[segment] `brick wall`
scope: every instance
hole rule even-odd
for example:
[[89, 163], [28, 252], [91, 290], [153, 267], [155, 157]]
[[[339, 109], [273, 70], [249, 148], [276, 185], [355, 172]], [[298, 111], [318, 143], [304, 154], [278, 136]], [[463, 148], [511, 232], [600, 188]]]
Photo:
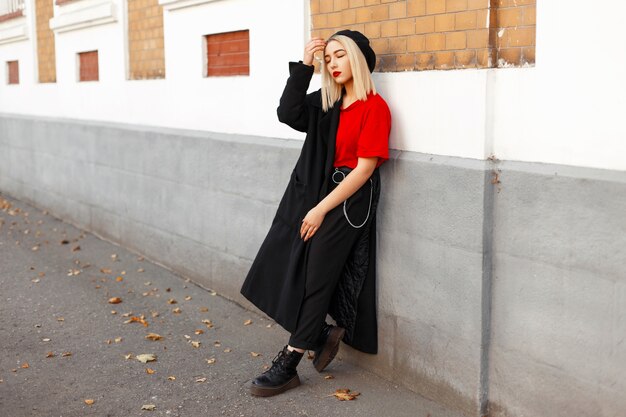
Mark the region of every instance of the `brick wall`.
[[249, 30], [242, 30], [231, 32], [207, 35], [206, 34], [207, 64], [206, 76], [249, 75]]
[[502, 67], [535, 64], [535, 0], [310, 0], [312, 27], [311, 35], [327, 38], [338, 30], [346, 28], [360, 31], [370, 38], [373, 48], [378, 55], [377, 71], [384, 72], [416, 70]]
[[91, 51], [79, 53], [79, 81], [99, 81], [98, 55], [98, 51]]
[[129, 79], [146, 79], [165, 78], [164, 42], [163, 23], [163, 11], [157, 0], [128, 0], [129, 59], [130, 72]]
[[7, 62], [8, 84], [19, 84], [19, 66], [18, 61], [9, 61]]
[[49, 0], [35, 0], [37, 48], [38, 74], [39, 82], [43, 83], [50, 82], [56, 82], [56, 72], [55, 43], [54, 33], [49, 26], [49, 21], [53, 16], [53, 2]]

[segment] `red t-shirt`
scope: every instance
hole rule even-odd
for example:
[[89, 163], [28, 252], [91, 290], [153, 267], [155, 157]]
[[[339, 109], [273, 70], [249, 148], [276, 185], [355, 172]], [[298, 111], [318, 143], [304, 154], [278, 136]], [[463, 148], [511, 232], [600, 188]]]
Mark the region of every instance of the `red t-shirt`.
[[344, 166], [355, 168], [358, 162], [358, 157], [379, 157], [376, 168], [388, 159], [389, 149], [388, 143], [391, 126], [391, 115], [387, 104], [381, 96], [369, 93], [366, 101], [357, 100], [346, 108], [340, 110], [340, 118], [337, 132], [334, 167]]

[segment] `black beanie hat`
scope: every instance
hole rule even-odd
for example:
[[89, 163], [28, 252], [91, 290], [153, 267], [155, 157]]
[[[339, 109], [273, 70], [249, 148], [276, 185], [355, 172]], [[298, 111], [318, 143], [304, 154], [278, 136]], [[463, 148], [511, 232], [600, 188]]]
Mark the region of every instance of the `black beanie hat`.
[[335, 33], [331, 38], [337, 35], [343, 35], [348, 37], [352, 39], [357, 45], [363, 54], [367, 63], [370, 72], [373, 72], [375, 67], [376, 61], [376, 55], [370, 45], [369, 39], [359, 31], [348, 30], [346, 29]]

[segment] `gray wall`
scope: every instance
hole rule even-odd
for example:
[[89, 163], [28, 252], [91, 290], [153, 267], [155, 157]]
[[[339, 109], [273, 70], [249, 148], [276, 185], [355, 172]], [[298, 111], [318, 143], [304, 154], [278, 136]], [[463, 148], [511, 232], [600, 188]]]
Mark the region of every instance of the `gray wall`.
[[[343, 347], [341, 356], [472, 417], [485, 413], [489, 399], [490, 414], [501, 416], [625, 416], [626, 360], [626, 290], [624, 286], [626, 187], [626, 173], [543, 165], [469, 160], [396, 151], [382, 168], [383, 188], [379, 213], [378, 296], [380, 354], [372, 356]], [[54, 215], [136, 251], [254, 310], [239, 294], [239, 288], [270, 223], [299, 152], [300, 141], [80, 121], [28, 117], [0, 114], [0, 191], [50, 211]], [[495, 170], [501, 183], [491, 185]]]

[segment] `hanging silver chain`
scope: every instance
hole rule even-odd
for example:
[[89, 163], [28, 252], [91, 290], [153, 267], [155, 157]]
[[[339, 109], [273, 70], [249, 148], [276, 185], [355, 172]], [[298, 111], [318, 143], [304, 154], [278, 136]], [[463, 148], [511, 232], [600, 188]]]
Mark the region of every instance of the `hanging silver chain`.
[[[373, 182], [371, 178], [369, 179], [370, 185], [370, 193], [369, 204], [366, 218], [363, 223], [357, 226], [352, 223], [349, 218], [347, 212], [346, 203], [347, 205], [347, 198], [343, 203], [343, 209], [344, 215], [348, 223], [354, 228], [358, 229], [363, 227], [367, 222], [369, 218], [370, 213], [373, 194]], [[345, 173], [337, 168], [335, 168], [335, 173], [334, 171], [331, 178], [335, 184], [338, 184], [345, 179], [346, 175]], [[337, 181], [334, 176], [338, 173], [342, 174], [341, 180]]]

